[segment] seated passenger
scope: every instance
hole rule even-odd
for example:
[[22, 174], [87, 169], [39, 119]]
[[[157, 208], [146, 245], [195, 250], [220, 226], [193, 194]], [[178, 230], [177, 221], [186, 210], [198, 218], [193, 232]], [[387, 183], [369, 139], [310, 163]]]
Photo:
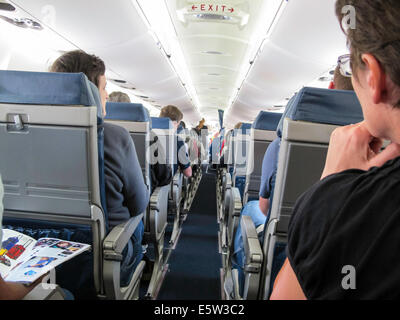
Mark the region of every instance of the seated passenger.
[[[258, 232], [258, 236], [261, 243], [264, 236], [263, 226], [269, 219], [270, 209], [272, 204], [273, 192], [275, 184], [278, 162], [278, 158], [281, 140], [278, 136], [268, 147], [263, 158], [262, 169], [262, 173], [260, 186], [259, 199], [258, 201], [251, 201], [246, 204], [242, 210], [241, 216], [242, 215], [250, 216]], [[238, 269], [240, 277], [243, 277], [245, 258], [244, 248], [240, 224], [235, 236], [233, 264]], [[338, 65], [335, 69], [333, 81], [329, 85], [329, 89], [346, 90], [353, 90], [351, 79], [342, 75], [340, 71], [340, 66]], [[242, 280], [240, 284], [244, 284]]]
[[[149, 191], [145, 184], [137, 156], [134, 144], [128, 131], [122, 127], [107, 123], [104, 123], [104, 165], [106, 200], [107, 205], [109, 229], [110, 229], [126, 221], [131, 217], [141, 214], [146, 210], [149, 200]], [[108, 98], [106, 87], [105, 66], [103, 61], [94, 55], [90, 55], [80, 50], [66, 52], [54, 62], [50, 71], [55, 72], [70, 72], [75, 73], [82, 72], [98, 87], [101, 99], [103, 110], [103, 115], [106, 115], [106, 101]], [[126, 286], [138, 263], [142, 260], [143, 252], [141, 243], [144, 231], [144, 224], [141, 222], [134, 232], [128, 244], [123, 251], [123, 260], [121, 263], [121, 286]]]
[[[339, 22], [344, 21], [343, 6], [352, 5], [357, 13], [355, 22], [357, 27], [346, 31], [351, 54], [340, 59], [343, 74], [352, 75], [353, 86], [360, 101], [365, 120], [360, 123], [338, 128], [332, 133], [324, 170], [320, 181], [303, 194], [296, 202], [288, 231], [287, 258], [275, 282], [271, 299], [323, 299], [327, 300], [346, 299], [368, 300], [383, 299], [398, 299], [400, 295], [399, 285], [400, 277], [399, 260], [395, 256], [399, 247], [398, 229], [400, 224], [400, 182], [400, 108], [400, 51], [398, 35], [400, 31], [400, 8], [398, 0], [366, 0], [362, 1], [336, 0], [336, 12]], [[383, 139], [393, 141], [382, 152]]]
[[199, 123], [194, 129], [196, 132], [199, 137], [201, 135], [201, 131], [203, 128], [205, 123], [205, 119], [203, 117], [202, 119]]
[[[186, 177], [192, 177], [192, 170], [188, 154], [188, 150], [187, 146], [178, 135], [177, 137], [177, 158], [178, 164], [174, 164], [174, 168], [175, 168], [174, 172], [177, 172], [178, 166]], [[174, 126], [176, 133], [183, 117], [182, 113], [177, 107], [170, 105], [162, 108], [159, 117], [166, 118], [170, 118]]]
[[[150, 166], [151, 190], [151, 195], [154, 190], [158, 187], [164, 186], [170, 184], [172, 180], [172, 170], [170, 166], [166, 164], [158, 163], [151, 163]], [[108, 101], [120, 103], [132, 103], [130, 98], [126, 93], [116, 91], [111, 93], [109, 97]], [[154, 155], [155, 159], [158, 159], [158, 153], [163, 151], [158, 148], [162, 148], [162, 144], [157, 144], [156, 148], [149, 148], [154, 151]], [[150, 146], [157, 141], [158, 140], [150, 141]]]
[[[260, 242], [262, 242], [263, 236], [264, 225], [267, 220], [270, 204], [270, 199], [274, 189], [277, 168], [280, 143], [280, 139], [275, 139], [268, 147], [264, 156], [262, 166], [262, 172], [260, 189], [258, 201], [251, 201], [246, 204], [242, 210], [241, 215], [250, 216], [256, 228]], [[234, 242], [234, 253], [232, 257], [232, 266], [238, 270], [239, 277], [240, 291], [241, 296], [243, 294], [244, 278], [245, 256], [244, 246], [241, 229], [240, 221], [235, 235]]]
[[108, 101], [111, 102], [129, 103], [131, 103], [131, 100], [128, 94], [118, 91], [113, 91], [109, 96]]

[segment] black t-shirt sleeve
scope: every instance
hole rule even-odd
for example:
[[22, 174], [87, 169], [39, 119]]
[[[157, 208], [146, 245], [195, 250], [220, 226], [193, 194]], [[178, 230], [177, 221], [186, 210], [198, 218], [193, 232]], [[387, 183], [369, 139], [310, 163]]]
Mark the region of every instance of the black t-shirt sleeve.
[[[400, 297], [398, 286], [400, 279], [400, 260], [397, 253], [399, 252], [398, 229], [400, 225], [400, 188], [399, 177], [395, 178], [388, 168], [382, 170], [375, 168], [369, 171], [350, 170], [327, 177], [313, 186], [299, 198], [295, 205], [288, 232], [287, 256], [306, 297], [310, 299], [388, 299]], [[355, 290], [344, 287], [343, 282], [348, 284], [354, 280]], [[354, 268], [354, 279], [349, 280], [350, 273], [346, 266]]]

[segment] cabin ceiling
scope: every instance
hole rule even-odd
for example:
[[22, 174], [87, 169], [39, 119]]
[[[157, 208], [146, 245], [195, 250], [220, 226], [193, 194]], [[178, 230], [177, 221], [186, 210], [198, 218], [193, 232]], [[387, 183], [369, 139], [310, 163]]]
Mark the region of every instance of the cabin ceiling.
[[[11, 0], [24, 14], [29, 15], [71, 46], [100, 56], [106, 63], [108, 81], [120, 86], [157, 107], [172, 104], [178, 106], [184, 113], [184, 120], [194, 125], [203, 117], [210, 123], [218, 121], [218, 109], [225, 110], [225, 124], [230, 128], [237, 122], [251, 122], [261, 110], [282, 111], [282, 107], [295, 91], [311, 83], [334, 67], [337, 57], [347, 51], [345, 38], [334, 14], [334, 0], [225, 0], [203, 1], [181, 0], [80, 0]], [[316, 83], [324, 88], [328, 83]], [[59, 47], [60, 52], [71, 48]]]

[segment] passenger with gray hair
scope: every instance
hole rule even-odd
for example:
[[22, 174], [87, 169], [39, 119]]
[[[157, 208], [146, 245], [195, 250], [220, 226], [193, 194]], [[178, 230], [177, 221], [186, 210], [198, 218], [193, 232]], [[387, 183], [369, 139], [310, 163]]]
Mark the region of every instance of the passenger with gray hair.
[[108, 101], [111, 102], [129, 103], [131, 103], [131, 99], [130, 99], [129, 95], [123, 92], [117, 91], [115, 91], [110, 94], [109, 95]]

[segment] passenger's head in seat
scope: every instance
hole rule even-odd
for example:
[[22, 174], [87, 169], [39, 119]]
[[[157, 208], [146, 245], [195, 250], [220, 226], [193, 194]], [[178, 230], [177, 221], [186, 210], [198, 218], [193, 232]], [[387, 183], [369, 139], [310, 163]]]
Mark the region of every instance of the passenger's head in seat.
[[109, 96], [109, 97], [108, 101], [112, 102], [127, 103], [131, 103], [130, 96], [129, 98], [128, 94], [118, 91], [113, 91]]
[[[187, 145], [178, 137], [177, 143], [178, 161], [178, 165], [181, 169], [183, 173], [186, 177], [192, 177], [192, 169], [190, 165], [190, 160], [189, 158]], [[162, 108], [159, 117], [165, 118], [169, 118], [172, 122], [174, 126], [176, 132], [183, 118], [183, 114], [177, 107], [172, 105], [169, 105]]]
[[174, 127], [176, 131], [180, 123], [183, 118], [183, 114], [182, 113], [177, 107], [172, 105], [170, 105], [163, 107], [161, 110], [159, 117], [164, 118], [169, 118], [172, 122], [174, 126]]
[[80, 73], [81, 72], [85, 74], [91, 82], [93, 82], [97, 87], [99, 91], [102, 104], [103, 111], [103, 115], [106, 115], [106, 103], [108, 99], [108, 94], [106, 90], [106, 85], [107, 83], [105, 75], [105, 70], [106, 70], [104, 62], [97, 56], [88, 54], [81, 50], [77, 50], [73, 51], [70, 51], [64, 54], [57, 59], [50, 68], [50, 72]]
[[343, 90], [354, 91], [354, 89], [352, 83], [351, 78], [345, 76], [341, 73], [339, 64], [338, 64], [334, 71], [333, 80], [329, 85], [329, 89]]

